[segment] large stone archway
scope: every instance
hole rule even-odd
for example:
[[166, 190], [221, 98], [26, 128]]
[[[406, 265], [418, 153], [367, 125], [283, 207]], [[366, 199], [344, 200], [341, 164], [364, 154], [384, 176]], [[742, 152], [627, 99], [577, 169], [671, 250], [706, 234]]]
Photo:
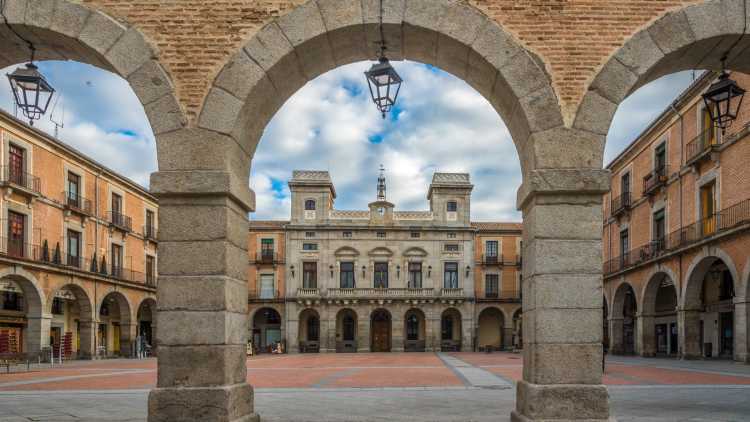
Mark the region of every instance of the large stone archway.
[[637, 331], [638, 335], [638, 349], [641, 356], [654, 356], [658, 353], [665, 354], [675, 354], [678, 346], [673, 343], [672, 331], [677, 328], [678, 289], [674, 276], [670, 271], [658, 271], [649, 278], [642, 292], [640, 301], [641, 307], [638, 317]]

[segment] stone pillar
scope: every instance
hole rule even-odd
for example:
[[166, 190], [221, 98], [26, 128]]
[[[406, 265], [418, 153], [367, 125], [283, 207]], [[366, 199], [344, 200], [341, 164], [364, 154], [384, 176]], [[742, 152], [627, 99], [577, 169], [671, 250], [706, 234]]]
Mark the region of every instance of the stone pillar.
[[505, 350], [511, 350], [513, 347], [513, 339], [514, 329], [510, 321], [511, 326], [507, 321], [506, 325], [503, 329], [502, 334], [502, 339], [501, 348]]
[[748, 325], [750, 307], [744, 299], [736, 298], [734, 305], [734, 360], [740, 362], [750, 363], [750, 355], [749, 351], [750, 347], [750, 331]]
[[95, 345], [96, 327], [96, 321], [79, 321], [79, 325], [80, 333], [79, 332], [80, 348], [76, 358], [80, 359], [93, 359], [96, 355]]
[[[247, 186], [247, 171], [226, 172], [197, 170], [167, 171], [172, 164], [168, 158], [181, 157], [185, 160], [217, 160], [223, 163], [245, 162], [246, 157], [235, 151], [235, 141], [198, 131], [178, 131], [183, 133], [164, 135], [158, 140], [160, 172], [152, 175], [151, 188], [159, 199], [159, 270], [157, 310], [159, 352], [157, 387], [150, 392], [148, 406], [148, 422], [180, 421], [185, 422], [213, 421], [230, 422], [246, 422], [259, 420], [254, 413], [253, 389], [246, 381], [246, 349], [248, 304], [247, 271], [247, 213], [253, 209], [254, 198]], [[226, 155], [217, 155], [205, 149], [227, 147]]]
[[678, 309], [678, 338], [680, 355], [682, 359], [696, 359], [702, 357], [700, 340], [701, 336], [700, 329], [700, 310], [688, 309]]
[[[286, 337], [287, 341], [286, 340], [287, 353], [299, 353], [299, 326], [300, 320], [296, 318], [290, 318], [281, 326], [285, 326]], [[290, 307], [287, 305], [287, 309]]]
[[424, 322], [425, 326], [425, 351], [430, 352], [439, 351], [439, 348], [435, 348], [435, 338], [436, 334], [434, 328], [434, 316], [432, 310], [428, 309], [425, 313], [425, 318]]
[[[329, 308], [327, 321], [328, 327], [328, 337], [326, 338], [328, 350], [332, 352], [336, 352], [337, 318], [337, 313], [335, 308]], [[320, 339], [323, 340], [323, 338]]]
[[135, 340], [137, 333], [137, 324], [120, 324], [120, 354], [122, 357], [131, 358], [135, 357], [135, 349], [134, 351]]
[[608, 391], [602, 383], [602, 243], [601, 239], [602, 195], [609, 186], [609, 172], [602, 170], [550, 170], [540, 174], [527, 174], [519, 193], [519, 205], [524, 217], [523, 318], [524, 364], [523, 379], [517, 383], [516, 410], [511, 413], [511, 421], [570, 421], [574, 420], [605, 421], [609, 419]]
[[[336, 351], [334, 350], [330, 350], [328, 345], [330, 333], [331, 328], [335, 331], [335, 319], [333, 322], [333, 327], [329, 326], [330, 322], [330, 316], [326, 308], [318, 308], [316, 309], [319, 313], [320, 319], [320, 326], [319, 341], [320, 345], [319, 350], [320, 353], [326, 353], [330, 351]], [[334, 335], [335, 338], [335, 332]]]
[[405, 348], [405, 342], [404, 319], [395, 317], [396, 313], [392, 313], [391, 329], [392, 334], [391, 339], [391, 352], [404, 352]]
[[369, 312], [365, 315], [358, 315], [357, 323], [358, 327], [357, 332], [357, 352], [370, 352], [370, 321]]
[[434, 327], [433, 330], [434, 335], [433, 338], [433, 346], [435, 351], [440, 352], [442, 349], [442, 337], [441, 322], [442, 312], [439, 310], [437, 310], [434, 319], [430, 321], [431, 325]]
[[655, 323], [655, 319], [653, 315], [644, 315], [638, 312], [637, 317], [637, 325], [636, 330], [637, 336], [636, 343], [637, 352], [644, 357], [652, 357], [656, 355], [656, 344]]
[[27, 326], [24, 335], [24, 351], [27, 353], [38, 353], [43, 348], [50, 346], [50, 333], [52, 316], [49, 314], [44, 314], [39, 317], [31, 316], [27, 317]]
[[461, 327], [462, 327], [461, 340], [461, 347], [460, 351], [465, 352], [471, 352], [473, 349], [473, 339], [474, 327], [472, 315], [469, 315], [469, 318], [462, 318]]
[[620, 317], [609, 317], [609, 346], [608, 353], [615, 355], [619, 355], [624, 353], [624, 318]]

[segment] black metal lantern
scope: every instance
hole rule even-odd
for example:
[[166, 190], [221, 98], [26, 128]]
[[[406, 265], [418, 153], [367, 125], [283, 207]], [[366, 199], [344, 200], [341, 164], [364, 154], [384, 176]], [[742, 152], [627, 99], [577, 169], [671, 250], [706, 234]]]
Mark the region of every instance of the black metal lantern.
[[23, 113], [29, 120], [30, 125], [33, 125], [33, 121], [38, 119], [45, 114], [55, 91], [38, 70], [37, 66], [31, 62], [26, 64], [25, 68], [18, 67], [15, 71], [7, 75], [16, 104], [23, 112]]
[[707, 91], [703, 94], [703, 99], [711, 119], [715, 126], [720, 128], [724, 132], [732, 123], [737, 117], [745, 92], [743, 88], [739, 87], [735, 81], [730, 78], [728, 73], [723, 70], [718, 81], [711, 85]]
[[381, 112], [383, 118], [385, 118], [386, 113], [390, 112], [396, 101], [400, 90], [402, 79], [391, 65], [385, 55], [381, 54], [378, 63], [372, 65], [369, 71], [365, 72], [372, 98], [379, 111]]

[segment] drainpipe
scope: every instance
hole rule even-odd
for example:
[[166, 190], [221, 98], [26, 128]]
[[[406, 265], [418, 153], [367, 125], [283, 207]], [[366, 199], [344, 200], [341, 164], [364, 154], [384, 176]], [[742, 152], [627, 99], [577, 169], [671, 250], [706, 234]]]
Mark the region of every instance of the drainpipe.
[[[683, 227], [683, 179], [681, 171], [684, 161], [684, 117], [675, 106], [676, 101], [671, 104], [672, 110], [679, 116], [680, 122], [680, 166], [678, 170], [679, 198], [679, 225], [681, 231]], [[683, 279], [683, 255], [681, 252], [678, 256], [678, 274], [679, 280], [677, 284], [679, 287], [679, 291], [682, 291]], [[678, 355], [681, 355], [683, 343], [678, 341]], [[678, 299], [677, 308], [680, 309], [679, 300]], [[678, 313], [677, 318], [679, 324], [679, 315]]]

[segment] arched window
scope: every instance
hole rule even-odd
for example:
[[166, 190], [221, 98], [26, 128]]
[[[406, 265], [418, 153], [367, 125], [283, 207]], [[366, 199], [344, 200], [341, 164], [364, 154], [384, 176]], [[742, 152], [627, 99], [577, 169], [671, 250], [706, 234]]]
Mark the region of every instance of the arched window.
[[411, 314], [407, 319], [407, 324], [406, 328], [407, 332], [407, 340], [418, 340], [419, 334], [419, 319], [415, 314]]
[[318, 318], [314, 316], [310, 316], [307, 321], [307, 327], [308, 341], [319, 341], [319, 322]]
[[456, 212], [457, 210], [457, 202], [455, 201], [448, 201], [446, 207], [447, 212]]
[[343, 319], [343, 341], [354, 341], [355, 337], [355, 321], [351, 315], [346, 315]]
[[442, 337], [441, 335], [442, 340], [453, 340], [453, 317], [449, 315], [442, 317]]
[[310, 199], [305, 201], [305, 210], [308, 211], [313, 211], [316, 209], [316, 205], [315, 200]]

